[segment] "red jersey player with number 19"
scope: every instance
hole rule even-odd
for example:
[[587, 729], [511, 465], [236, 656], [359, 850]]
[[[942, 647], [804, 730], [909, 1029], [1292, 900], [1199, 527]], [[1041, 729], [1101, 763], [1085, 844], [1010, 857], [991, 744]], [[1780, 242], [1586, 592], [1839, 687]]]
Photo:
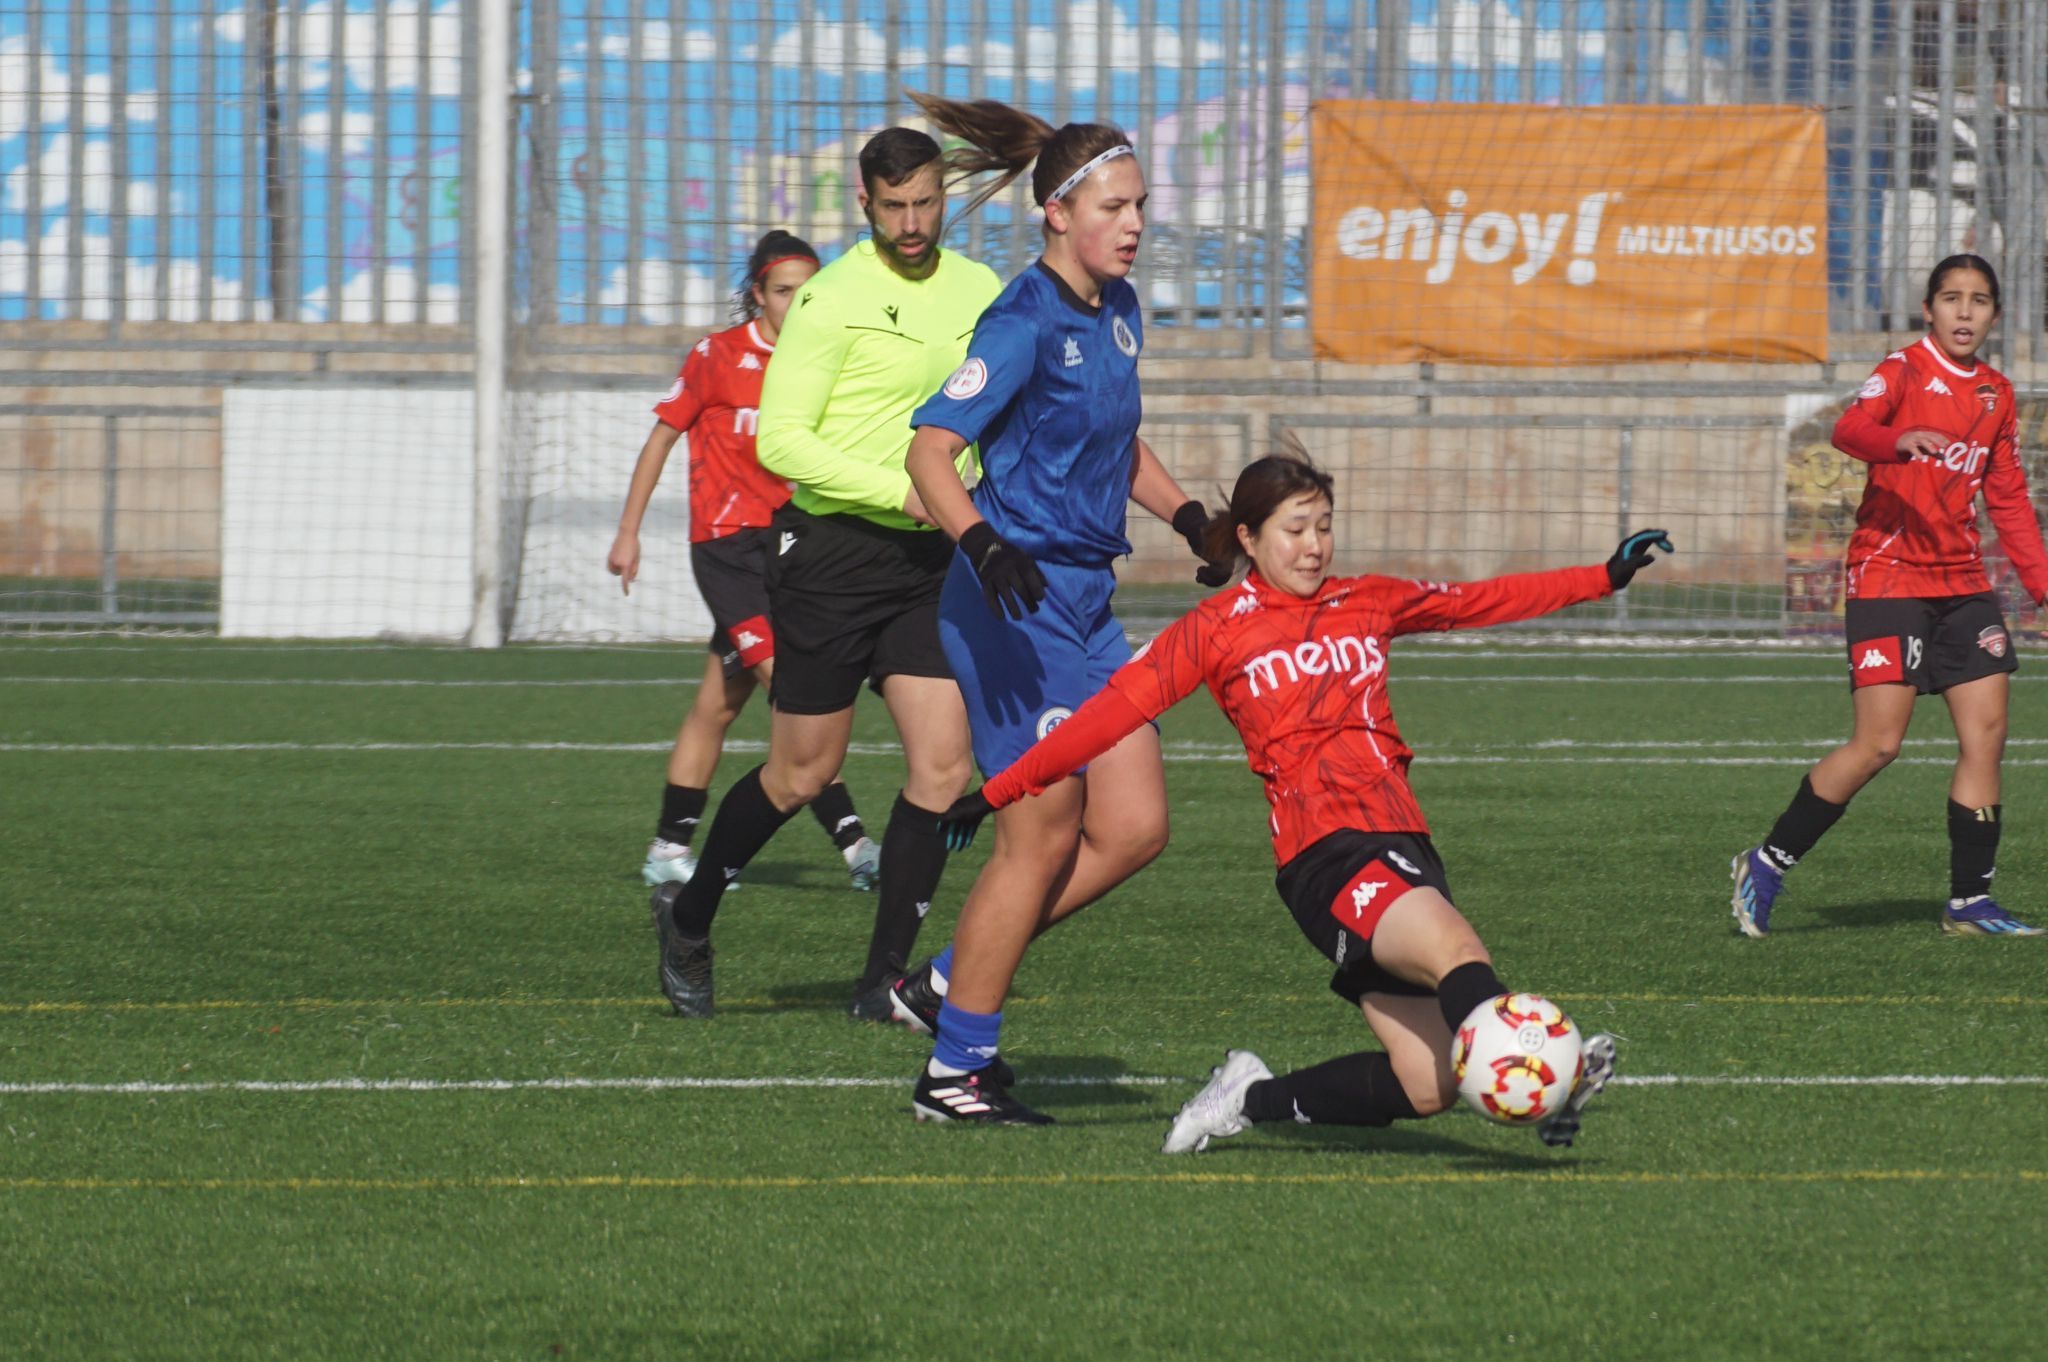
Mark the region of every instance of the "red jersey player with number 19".
[[[639, 528], [676, 440], [687, 437], [692, 575], [713, 619], [710, 655], [697, 696], [673, 746], [656, 834], [642, 867], [642, 879], [651, 886], [691, 879], [696, 864], [689, 848], [707, 801], [706, 788], [722, 754], [723, 737], [758, 683], [772, 679], [774, 648], [765, 578], [772, 515], [791, 496], [787, 484], [761, 468], [755, 454], [755, 426], [765, 370], [795, 293], [820, 267], [814, 250], [800, 238], [779, 229], [762, 235], [752, 252], [735, 301], [741, 324], [703, 338], [690, 351], [673, 386], [653, 411], [657, 419], [638, 458], [607, 567], [629, 592], [640, 564]], [[866, 834], [844, 785], [835, 781], [811, 808], [845, 860], [855, 889], [874, 888], [880, 850]]]
[[[1479, 937], [1451, 902], [1446, 874], [1405, 774], [1413, 758], [1394, 721], [1386, 686], [1390, 644], [1403, 634], [1490, 625], [1537, 617], [1620, 589], [1670, 541], [1657, 529], [1631, 535], [1605, 564], [1462, 583], [1417, 582], [1378, 576], [1331, 577], [1331, 479], [1300, 457], [1270, 456], [1254, 462], [1238, 477], [1228, 511], [1212, 521], [1204, 553], [1213, 563], [1249, 556], [1254, 568], [1239, 588], [1214, 596], [1168, 627], [1064, 723], [947, 814], [949, 836], [963, 839], [989, 810], [1042, 791], [1204, 685], [1239, 732], [1269, 802], [1280, 895], [1311, 942], [1337, 965], [1331, 989], [1358, 1008], [1384, 1046], [1275, 1078], [1250, 1051], [1234, 1050], [1172, 1124], [1164, 1150], [1185, 1153], [1258, 1122], [1286, 1121], [1373, 1126], [1440, 1113], [1456, 1095], [1450, 1056], [1455, 1029], [1476, 1009], [1506, 992]], [[1570, 1144], [1584, 1107], [1613, 1070], [1613, 1039], [1597, 1035], [1587, 1040], [1585, 1073], [1567, 1100], [1538, 1127], [1547, 1143]]]
[[1814, 765], [1763, 843], [1734, 857], [1732, 911], [1739, 932], [1762, 939], [1785, 875], [1841, 816], [1849, 800], [1899, 753], [1918, 694], [1942, 694], [1954, 721], [1960, 748], [1949, 791], [1950, 895], [1939, 926], [1950, 934], [2039, 935], [1992, 900], [1989, 892], [2002, 825], [2000, 778], [2014, 649], [1983, 561], [1975, 504], [1980, 490], [2002, 548], [2032, 600], [2048, 598], [2048, 558], [2018, 455], [2015, 401], [2010, 381], [1975, 357], [1999, 313], [1998, 277], [1983, 258], [1965, 253], [1941, 261], [1930, 277], [1923, 305], [1928, 334], [1880, 363], [1834, 429], [1835, 447], [1872, 466], [1847, 554], [1845, 622], [1854, 713], [1853, 736]]

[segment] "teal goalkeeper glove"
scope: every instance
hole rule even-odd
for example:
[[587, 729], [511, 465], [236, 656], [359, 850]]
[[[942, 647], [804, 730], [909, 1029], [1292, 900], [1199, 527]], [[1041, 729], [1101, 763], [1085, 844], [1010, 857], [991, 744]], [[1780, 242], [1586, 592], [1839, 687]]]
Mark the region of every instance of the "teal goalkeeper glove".
[[1639, 570], [1655, 561], [1650, 551], [1654, 546], [1667, 554], [1676, 552], [1665, 530], [1658, 529], [1636, 531], [1622, 541], [1605, 565], [1611, 588], [1616, 591], [1626, 588]]

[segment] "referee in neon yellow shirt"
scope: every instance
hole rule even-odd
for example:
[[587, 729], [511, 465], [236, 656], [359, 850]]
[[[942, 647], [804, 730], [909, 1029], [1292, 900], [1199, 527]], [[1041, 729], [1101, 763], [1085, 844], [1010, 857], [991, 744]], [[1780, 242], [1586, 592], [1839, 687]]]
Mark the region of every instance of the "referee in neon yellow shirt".
[[[705, 837], [692, 880], [657, 887], [652, 908], [662, 936], [661, 984], [678, 1014], [702, 1018], [713, 1013], [710, 927], [725, 887], [785, 822], [837, 776], [850, 742], [854, 704], [863, 682], [878, 690], [902, 739], [908, 774], [883, 835], [876, 923], [850, 1011], [855, 1020], [889, 1020], [889, 986], [901, 975], [943, 871], [947, 853], [936, 819], [965, 788], [972, 766], [966, 710], [939, 641], [938, 603], [955, 544], [932, 526], [904, 468], [912, 414], [962, 363], [978, 317], [1002, 289], [990, 268], [940, 248], [945, 202], [941, 148], [925, 133], [893, 127], [876, 135], [860, 151], [860, 201], [872, 234], [810, 279], [788, 314], [764, 379], [756, 446], [761, 466], [790, 479], [794, 496], [775, 518], [767, 579], [777, 650], [769, 756], [728, 790]], [[971, 449], [959, 458], [963, 475], [975, 466]]]

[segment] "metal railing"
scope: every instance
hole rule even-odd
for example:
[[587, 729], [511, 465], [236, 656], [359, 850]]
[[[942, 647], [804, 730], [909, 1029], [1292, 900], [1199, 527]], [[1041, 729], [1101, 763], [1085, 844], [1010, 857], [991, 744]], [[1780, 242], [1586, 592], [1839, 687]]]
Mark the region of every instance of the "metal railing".
[[[685, 0], [518, 0], [516, 200], [519, 315], [535, 325], [715, 325], [736, 259], [771, 225], [811, 235], [829, 254], [863, 228], [852, 194], [853, 154], [868, 131], [908, 115], [905, 87], [1009, 100], [1051, 117], [1120, 121], [1144, 148], [1154, 199], [1142, 280], [1157, 326], [1298, 329], [1306, 307], [1307, 105], [1325, 97], [1551, 103], [1791, 103], [1823, 106], [1829, 122], [1830, 279], [1835, 330], [1897, 328], [1917, 317], [1916, 273], [1948, 250], [1972, 246], [2009, 267], [2009, 334], [2040, 335], [2048, 234], [2047, 19], [2038, 0], [1558, 0], [1001, 0], [960, 10], [928, 0], [766, 0], [742, 7]], [[0, 20], [0, 320], [466, 322], [474, 315], [475, 0], [257, 0], [196, 15], [165, 0], [9, 0]], [[1033, 254], [1037, 231], [1020, 187], [960, 226], [954, 244], [1007, 273]]]

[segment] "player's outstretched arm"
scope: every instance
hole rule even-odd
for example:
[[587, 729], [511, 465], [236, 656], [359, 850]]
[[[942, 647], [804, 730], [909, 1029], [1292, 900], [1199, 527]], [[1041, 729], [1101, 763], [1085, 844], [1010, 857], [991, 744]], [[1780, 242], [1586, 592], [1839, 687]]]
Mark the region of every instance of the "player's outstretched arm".
[[608, 555], [607, 570], [621, 579], [622, 591], [627, 595], [636, 579], [640, 562], [639, 531], [652, 495], [681, 431], [658, 420], [650, 432], [637, 459], [618, 530]]
[[1132, 486], [1132, 500], [1171, 526], [1187, 543], [1191, 551], [1203, 564], [1194, 574], [1199, 584], [1213, 589], [1225, 585], [1233, 574], [1233, 564], [1221, 564], [1210, 562], [1204, 550], [1203, 537], [1210, 518], [1206, 507], [1198, 500], [1188, 497], [1142, 437], [1135, 439]]
[[1516, 574], [1462, 583], [1409, 582], [1405, 596], [1394, 603], [1395, 634], [1490, 626], [1535, 618], [1610, 594], [1626, 585], [1636, 572], [1653, 561], [1652, 547], [1673, 551], [1668, 535], [1662, 530], [1645, 530], [1628, 536], [1606, 563], [1551, 571]]
[[951, 850], [959, 850], [970, 844], [981, 821], [990, 812], [1044, 791], [1103, 754], [1151, 718], [1113, 685], [1096, 694], [1001, 773], [990, 778], [980, 789], [958, 799], [938, 820]]

